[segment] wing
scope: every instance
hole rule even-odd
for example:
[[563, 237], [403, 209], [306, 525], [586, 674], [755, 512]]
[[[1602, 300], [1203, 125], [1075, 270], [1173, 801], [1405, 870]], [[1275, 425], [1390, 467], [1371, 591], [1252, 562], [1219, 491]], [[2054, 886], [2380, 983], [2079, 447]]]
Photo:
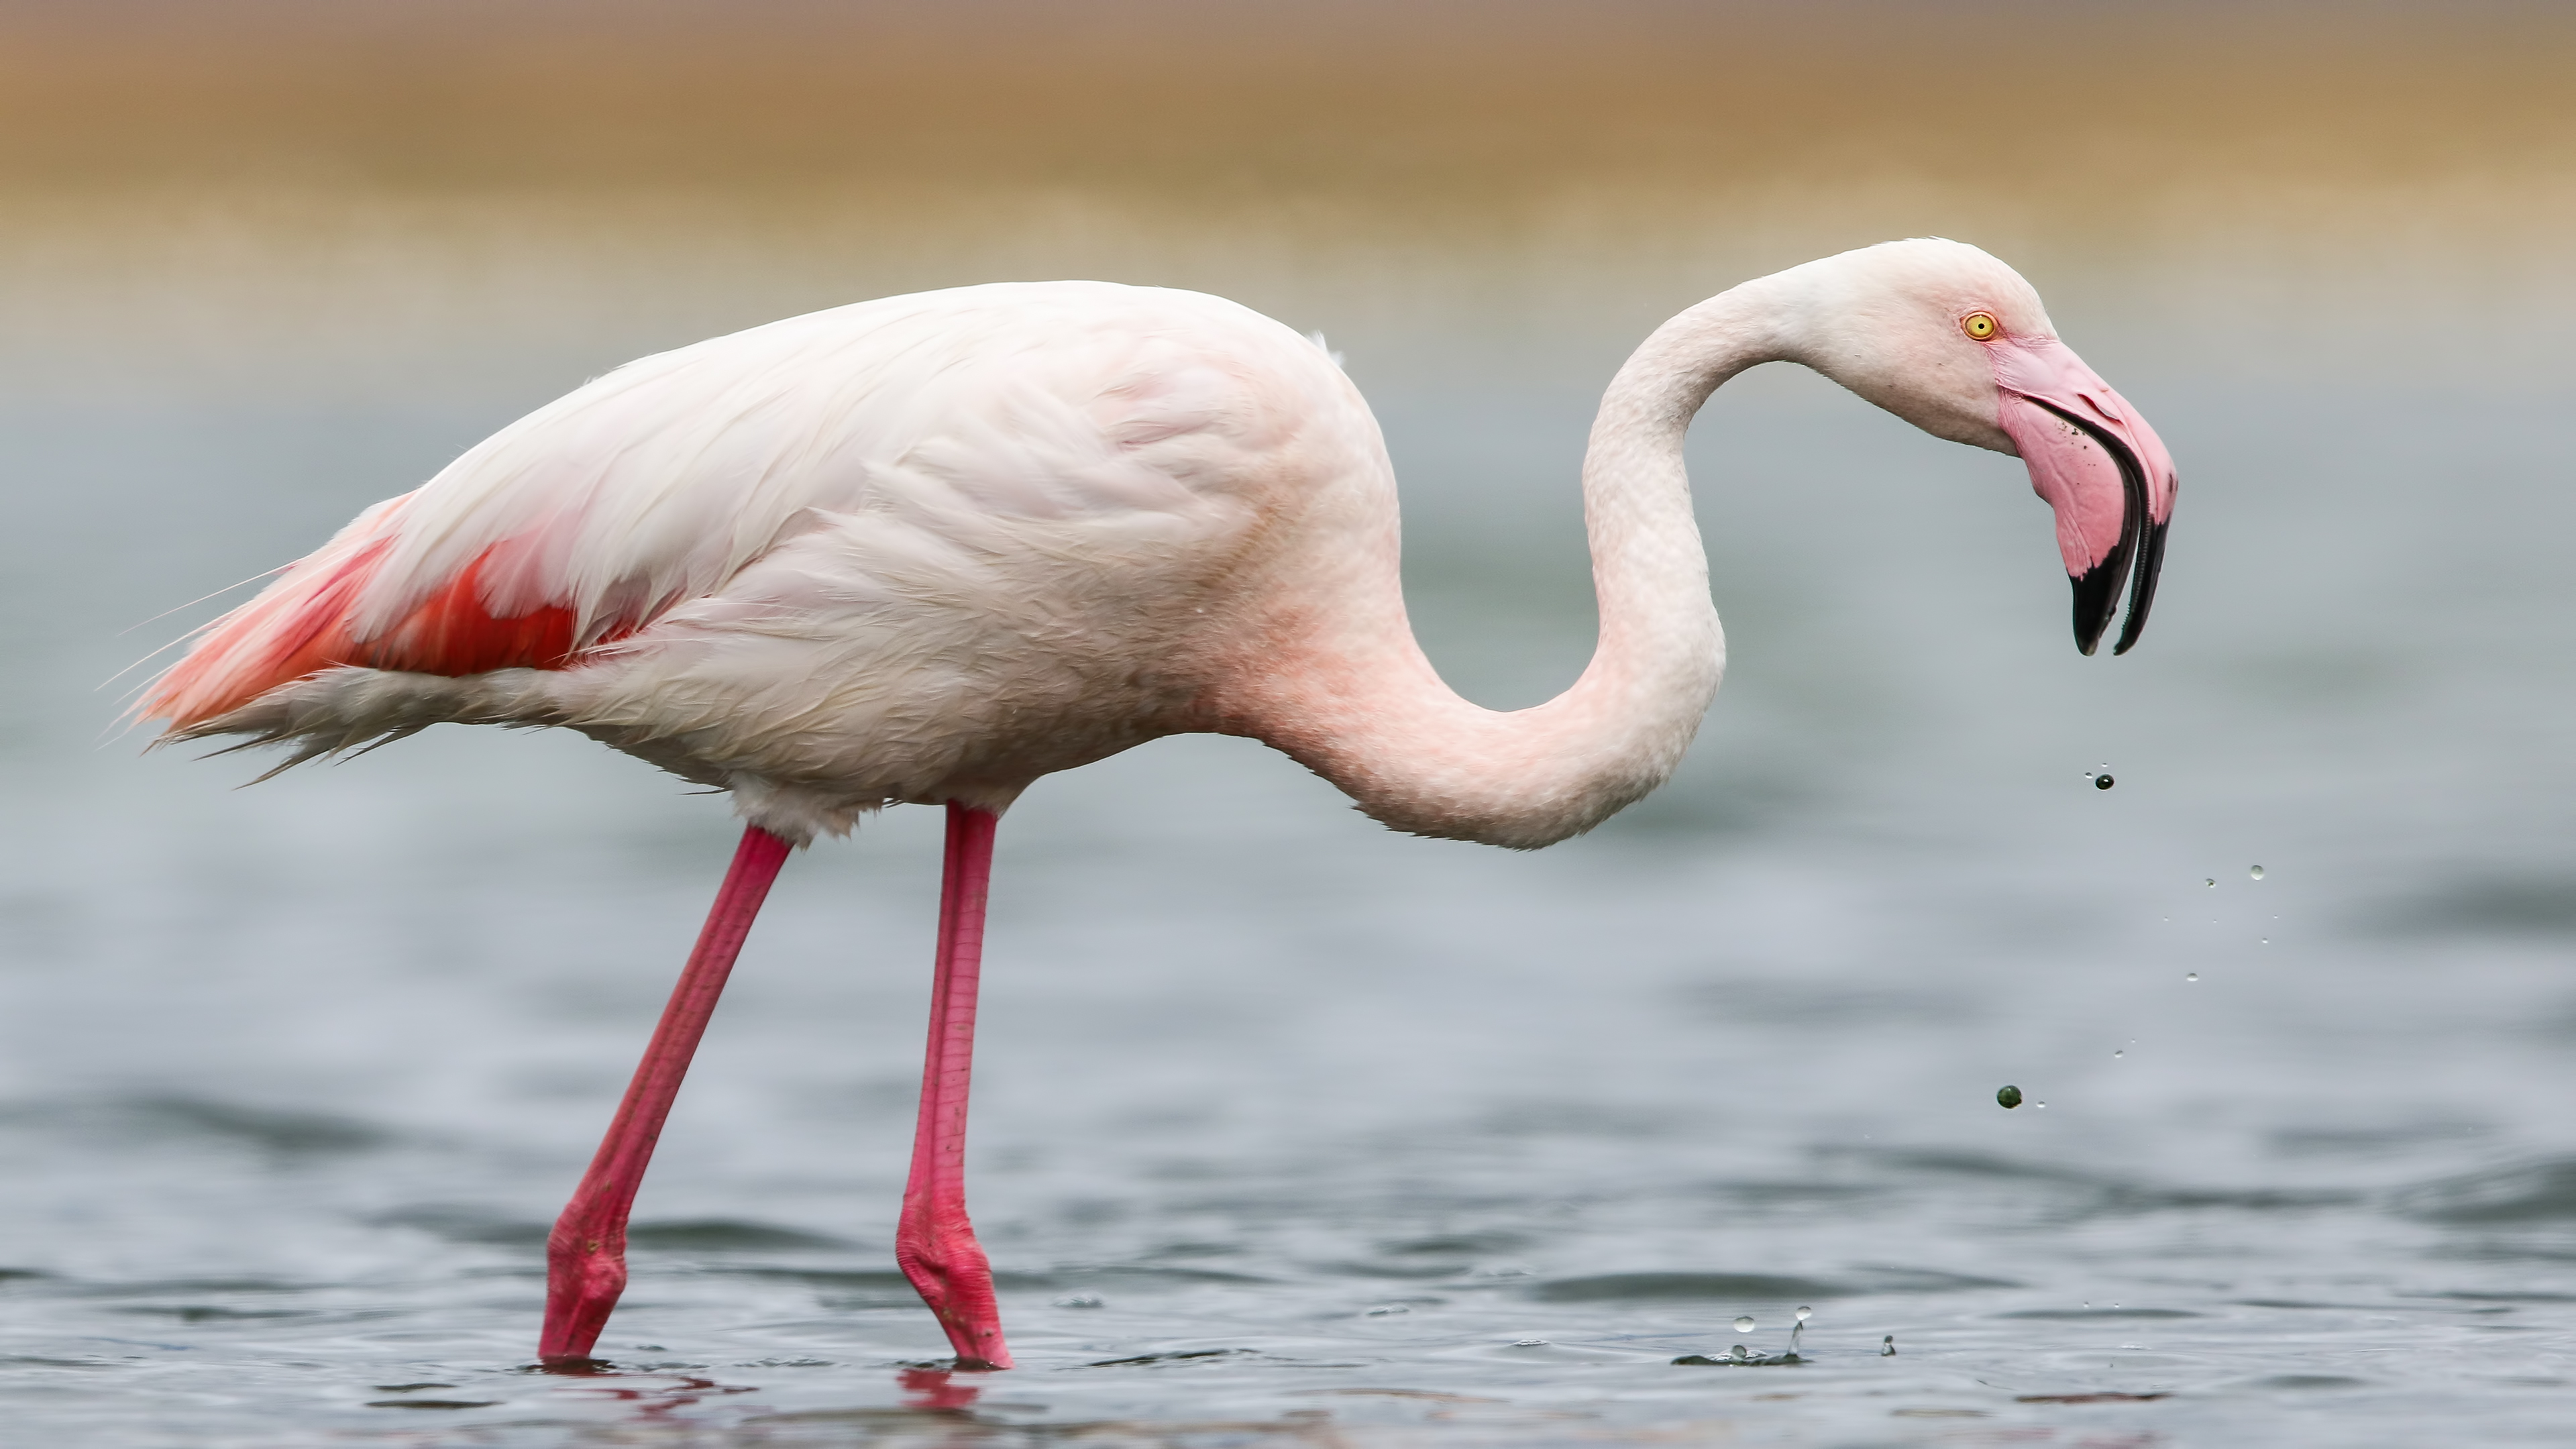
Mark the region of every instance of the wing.
[[1083, 283], [995, 285], [888, 299], [786, 320], [637, 361], [527, 416], [476, 446], [418, 490], [372, 507], [250, 602], [213, 623], [139, 708], [181, 730], [229, 713], [275, 687], [340, 664], [450, 676], [514, 667], [558, 669], [646, 628], [676, 605], [707, 596], [820, 517], [860, 514], [892, 492], [918, 512], [1042, 519], [1106, 513], [1187, 513], [1206, 505], [1273, 422], [1244, 400], [1274, 395], [1283, 342], [1318, 352], [1275, 322], [1200, 294]]

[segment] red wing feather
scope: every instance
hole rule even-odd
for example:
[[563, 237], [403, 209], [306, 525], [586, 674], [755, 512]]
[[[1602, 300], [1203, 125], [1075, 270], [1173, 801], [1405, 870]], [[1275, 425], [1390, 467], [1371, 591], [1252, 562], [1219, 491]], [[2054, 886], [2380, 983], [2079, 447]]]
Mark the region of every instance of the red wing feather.
[[[509, 617], [494, 617], [487, 604], [481, 576], [493, 550], [484, 553], [382, 633], [365, 641], [352, 637], [348, 621], [394, 540], [382, 534], [334, 562], [324, 555], [298, 565], [262, 595], [215, 623], [190, 654], [159, 681], [140, 707], [144, 716], [163, 718], [180, 730], [230, 712], [280, 686], [342, 664], [458, 677], [512, 667], [561, 668], [573, 662], [576, 614], [569, 606], [546, 605]], [[607, 642], [634, 631], [632, 622], [606, 631], [597, 642]]]
[[436, 591], [376, 640], [350, 644], [348, 657], [331, 661], [383, 669], [454, 676], [477, 674], [510, 667], [561, 668], [571, 660], [577, 619], [572, 608], [551, 604], [511, 618], [494, 618], [484, 602], [481, 573], [492, 552], [488, 550], [450, 582]]

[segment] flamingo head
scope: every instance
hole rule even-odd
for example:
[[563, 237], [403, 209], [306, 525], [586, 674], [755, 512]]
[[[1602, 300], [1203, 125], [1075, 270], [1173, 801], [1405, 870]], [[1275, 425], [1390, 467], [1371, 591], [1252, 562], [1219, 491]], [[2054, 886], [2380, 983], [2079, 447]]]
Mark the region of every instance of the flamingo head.
[[1790, 355], [1937, 436], [2017, 456], [2026, 463], [2035, 492], [2054, 509], [2058, 544], [2074, 593], [2073, 629], [2080, 652], [2094, 654], [2128, 584], [2129, 610], [2113, 653], [2125, 653], [2138, 641], [2152, 604], [2176, 492], [2176, 474], [2170, 455], [2146, 419], [2059, 339], [2035, 291], [2012, 269], [1971, 245], [1930, 239], [1881, 244], [1796, 268], [1779, 279], [1799, 278], [1805, 334]]

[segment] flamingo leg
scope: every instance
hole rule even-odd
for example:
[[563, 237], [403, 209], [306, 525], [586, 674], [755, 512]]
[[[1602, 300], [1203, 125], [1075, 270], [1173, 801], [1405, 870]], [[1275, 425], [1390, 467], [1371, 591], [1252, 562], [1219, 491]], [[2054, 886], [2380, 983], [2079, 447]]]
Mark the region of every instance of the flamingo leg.
[[897, 1262], [947, 1332], [962, 1370], [1005, 1369], [1013, 1366], [1000, 1327], [990, 1267], [972, 1229], [965, 1207], [962, 1170], [982, 944], [997, 815], [953, 801], [949, 804], [938, 956], [916, 1140], [897, 1238]]
[[549, 1363], [586, 1361], [625, 1285], [626, 1228], [633, 1201], [673, 1101], [747, 933], [791, 847], [787, 841], [755, 826], [747, 828], [713, 907], [610, 1128], [573, 1198], [556, 1222], [548, 1242], [548, 1300], [539, 1353]]

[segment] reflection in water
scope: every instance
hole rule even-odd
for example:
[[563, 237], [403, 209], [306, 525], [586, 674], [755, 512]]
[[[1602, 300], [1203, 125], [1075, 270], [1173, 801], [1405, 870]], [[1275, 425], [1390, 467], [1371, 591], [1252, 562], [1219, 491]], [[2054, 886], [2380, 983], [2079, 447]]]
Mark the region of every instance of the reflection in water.
[[[1427, 24], [1380, 47], [1098, 48], [1033, 21], [994, 41], [655, 42], [661, 22], [532, 42], [388, 43], [356, 20], [201, 46], [180, 21], [99, 42], [72, 21], [0, 48], [0, 587], [11, 619], [0, 713], [0, 1410], [19, 1434], [79, 1445], [1029, 1442], [1560, 1443], [1574, 1437], [1933, 1443], [1963, 1428], [2035, 1442], [2552, 1442], [2576, 1323], [2576, 1145], [2565, 1122], [2576, 645], [2566, 634], [2569, 167], [2563, 22], [2501, 8], [2303, 25], [2298, 7], [2075, 21], [1967, 6], [2013, 83], [1972, 86], [1924, 33], [1547, 31]], [[1682, 779], [1590, 838], [1523, 857], [1379, 833], [1290, 766], [1234, 741], [1178, 740], [1050, 782], [1015, 809], [993, 946], [975, 1170], [1023, 1371], [960, 1379], [890, 1261], [924, 1004], [936, 821], [901, 811], [791, 864], [671, 1123], [635, 1229], [636, 1281], [591, 1378], [526, 1373], [549, 1221], [616, 1097], [731, 834], [722, 812], [572, 738], [456, 736], [269, 786], [112, 740], [113, 674], [159, 639], [116, 631], [273, 561], [566, 386], [644, 350], [852, 297], [1003, 276], [1086, 274], [1210, 287], [1330, 336], [1383, 418], [1405, 487], [1410, 606], [1442, 671], [1477, 699], [1526, 704], [1564, 686], [1591, 644], [1574, 462], [1608, 371], [1663, 314], [1756, 271], [1914, 231], [1980, 240], [2035, 276], [2068, 336], [2159, 420], [2194, 481], [2148, 645], [2120, 662], [2066, 658], [2045, 520], [2007, 460], [1949, 456], [1808, 379], [1757, 373], [1728, 386], [1693, 444], [1734, 673]], [[1822, 1304], [1777, 1374], [1672, 1366]], [[2065, 780], [2083, 761], [2119, 761], [2116, 791]]]
[[956, 1373], [949, 1370], [909, 1368], [900, 1373], [899, 1382], [904, 1392], [906, 1407], [929, 1410], [959, 1410], [972, 1406], [981, 1395], [982, 1389], [974, 1383], [961, 1381]]

